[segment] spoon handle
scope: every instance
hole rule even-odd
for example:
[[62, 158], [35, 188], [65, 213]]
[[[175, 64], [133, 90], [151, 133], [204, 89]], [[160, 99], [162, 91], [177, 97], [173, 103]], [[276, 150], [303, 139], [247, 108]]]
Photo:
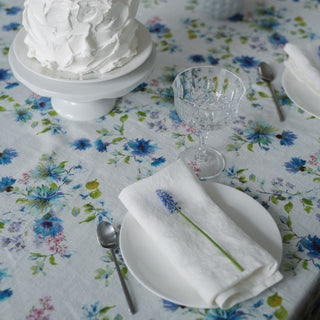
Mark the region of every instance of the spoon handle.
[[281, 109], [281, 107], [278, 99], [274, 91], [274, 90], [273, 86], [271, 82], [268, 82], [269, 87], [274, 101], [276, 105], [276, 107], [278, 114], [279, 118], [281, 122], [285, 120], [285, 118]]
[[135, 308], [125, 282], [119, 266], [115, 253], [113, 248], [112, 247], [111, 251], [113, 259], [115, 263], [118, 274], [122, 287], [123, 290], [128, 304], [131, 312], [133, 315], [136, 311]]

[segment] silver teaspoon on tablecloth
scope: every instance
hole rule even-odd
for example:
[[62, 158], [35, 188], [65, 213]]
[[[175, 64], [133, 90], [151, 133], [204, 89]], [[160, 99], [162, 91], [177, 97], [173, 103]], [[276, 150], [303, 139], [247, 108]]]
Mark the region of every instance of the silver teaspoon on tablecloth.
[[263, 80], [268, 83], [268, 85], [272, 94], [273, 99], [276, 105], [277, 110], [280, 121], [284, 121], [285, 119], [282, 111], [280, 105], [279, 101], [274, 91], [274, 89], [272, 83], [275, 77], [272, 68], [267, 63], [263, 62], [261, 62], [258, 67], [258, 71], [261, 78]]
[[130, 295], [123, 277], [114, 251], [115, 248], [118, 244], [118, 239], [117, 234], [113, 226], [109, 222], [103, 221], [101, 222], [100, 222], [97, 228], [97, 234], [98, 240], [102, 247], [109, 249], [111, 251], [113, 259], [115, 263], [116, 267], [125, 296], [131, 312], [133, 315], [136, 311], [136, 310], [134, 306]]

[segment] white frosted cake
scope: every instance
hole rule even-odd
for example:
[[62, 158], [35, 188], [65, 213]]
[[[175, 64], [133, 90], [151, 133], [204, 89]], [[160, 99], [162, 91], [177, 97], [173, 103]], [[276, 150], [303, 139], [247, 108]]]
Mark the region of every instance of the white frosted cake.
[[23, 24], [26, 34], [24, 42], [27, 47], [27, 57], [36, 59], [42, 66], [54, 71], [70, 72], [79, 76], [92, 73], [103, 74], [126, 64], [136, 55], [138, 42], [136, 34], [138, 24], [135, 18], [140, 0], [26, 0], [23, 15]]

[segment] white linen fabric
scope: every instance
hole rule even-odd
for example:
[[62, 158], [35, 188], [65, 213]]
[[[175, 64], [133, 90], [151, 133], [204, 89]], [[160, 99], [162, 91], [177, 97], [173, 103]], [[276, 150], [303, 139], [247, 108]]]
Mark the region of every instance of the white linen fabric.
[[[143, 228], [156, 242], [158, 246], [185, 279], [199, 294], [206, 303], [222, 308], [227, 308], [258, 294], [282, 279], [282, 275], [278, 270], [278, 263], [269, 253], [245, 234], [212, 200], [204, 190], [199, 180], [181, 160], [177, 160], [152, 176], [139, 181], [123, 189], [119, 195], [120, 200]], [[205, 232], [236, 260], [245, 270], [241, 271], [204, 236], [177, 212], [171, 213], [164, 205], [156, 194], [156, 189], [160, 189], [171, 195], [181, 209], [183, 213]]]
[[284, 63], [286, 67], [291, 71], [296, 78], [303, 82], [313, 90], [316, 94], [320, 95], [320, 62], [319, 47], [316, 47], [314, 44], [310, 45], [304, 45], [303, 47], [291, 43], [287, 43], [284, 48], [284, 51], [290, 56]]

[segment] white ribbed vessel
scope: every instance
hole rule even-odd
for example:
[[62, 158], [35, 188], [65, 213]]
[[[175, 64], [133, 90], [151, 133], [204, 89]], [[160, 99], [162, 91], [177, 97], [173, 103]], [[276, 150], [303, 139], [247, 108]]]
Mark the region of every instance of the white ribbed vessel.
[[199, 6], [200, 6], [200, 10], [206, 14], [206, 15], [216, 19], [226, 19], [241, 11], [241, 10], [244, 5], [244, 0], [198, 0]]

